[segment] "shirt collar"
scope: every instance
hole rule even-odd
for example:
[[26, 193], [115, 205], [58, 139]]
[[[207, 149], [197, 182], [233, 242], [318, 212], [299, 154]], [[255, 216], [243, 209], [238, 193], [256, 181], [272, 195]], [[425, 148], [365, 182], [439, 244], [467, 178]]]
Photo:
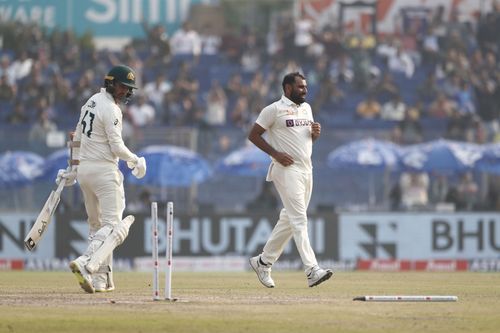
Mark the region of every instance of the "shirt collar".
[[292, 101], [287, 97], [284, 95], [282, 95], [281, 100], [283, 103], [289, 106], [292, 106], [299, 107], [301, 106], [297, 104]]
[[105, 90], [107, 89], [102, 87], [100, 89], [101, 94], [102, 93], [110, 100], [114, 103], [115, 102], [113, 96]]

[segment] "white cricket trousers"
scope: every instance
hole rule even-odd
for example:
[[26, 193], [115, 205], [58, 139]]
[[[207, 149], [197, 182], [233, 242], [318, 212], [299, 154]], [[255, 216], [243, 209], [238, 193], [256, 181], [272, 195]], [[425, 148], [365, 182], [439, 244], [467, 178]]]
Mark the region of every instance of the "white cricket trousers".
[[264, 247], [261, 257], [264, 263], [272, 264], [278, 260], [289, 240], [293, 237], [302, 261], [306, 272], [318, 264], [309, 240], [307, 210], [311, 197], [313, 185], [313, 180], [312, 173], [302, 173], [286, 167], [273, 163], [269, 170], [267, 180], [273, 181], [282, 201], [284, 207], [280, 213], [279, 219]]
[[83, 194], [86, 212], [88, 217], [89, 229], [91, 236], [106, 224], [114, 226], [120, 222], [125, 208], [125, 200], [123, 182], [123, 175], [115, 163], [103, 161], [102, 162], [88, 161], [82, 161], [78, 167], [77, 178]]

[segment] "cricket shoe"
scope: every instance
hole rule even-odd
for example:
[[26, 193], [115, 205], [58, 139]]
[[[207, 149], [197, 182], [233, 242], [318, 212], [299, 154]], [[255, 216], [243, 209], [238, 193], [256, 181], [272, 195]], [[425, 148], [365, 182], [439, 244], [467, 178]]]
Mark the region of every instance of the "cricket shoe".
[[270, 265], [266, 265], [262, 264], [260, 260], [260, 256], [256, 256], [249, 259], [250, 266], [251, 266], [256, 273], [259, 280], [265, 287], [270, 288], [274, 288], [275, 284], [272, 278], [271, 277], [271, 269]]
[[333, 274], [332, 270], [328, 269], [323, 269], [318, 266], [316, 266], [311, 269], [307, 275], [308, 283], [309, 287], [313, 287], [316, 286], [329, 279]]
[[94, 293], [95, 291], [92, 280], [92, 277], [85, 267], [85, 265], [80, 262], [78, 258], [71, 262], [70, 262], [69, 266], [72, 272], [75, 276], [80, 286], [85, 292], [90, 293]]
[[115, 289], [114, 284], [110, 275], [110, 273], [97, 273], [92, 275], [93, 285], [95, 292], [110, 292], [114, 290]]

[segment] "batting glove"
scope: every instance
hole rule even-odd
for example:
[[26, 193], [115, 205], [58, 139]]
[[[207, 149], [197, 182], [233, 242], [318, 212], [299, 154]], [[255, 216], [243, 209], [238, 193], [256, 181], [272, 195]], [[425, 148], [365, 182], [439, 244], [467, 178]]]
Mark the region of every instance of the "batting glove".
[[144, 157], [140, 157], [133, 161], [129, 161], [127, 162], [127, 166], [132, 169], [132, 174], [138, 179], [140, 179], [144, 177], [146, 173], [147, 165], [146, 167], [146, 162]]
[[59, 169], [58, 172], [57, 176], [55, 181], [58, 186], [62, 180], [66, 181], [64, 186], [72, 186], [76, 183], [76, 179], [77, 175], [76, 169], [71, 169], [73, 168], [68, 167], [68, 169]]

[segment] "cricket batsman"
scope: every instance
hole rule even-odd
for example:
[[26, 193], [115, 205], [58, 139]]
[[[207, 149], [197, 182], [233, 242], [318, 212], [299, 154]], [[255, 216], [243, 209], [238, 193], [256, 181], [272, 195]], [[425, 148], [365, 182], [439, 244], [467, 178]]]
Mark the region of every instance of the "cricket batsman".
[[141, 179], [146, 173], [146, 164], [145, 159], [134, 154], [126, 147], [122, 138], [122, 114], [120, 103], [127, 103], [136, 88], [135, 73], [131, 68], [123, 65], [113, 66], [104, 79], [104, 86], [82, 106], [79, 120], [76, 126], [74, 141], [79, 144], [79, 149], [73, 149], [73, 158], [80, 161], [65, 169], [59, 170], [56, 183], [64, 181], [66, 186], [71, 186], [78, 180], [82, 192], [89, 225], [89, 245], [85, 252], [69, 264], [82, 289], [88, 293], [113, 291], [115, 287], [112, 272], [113, 250], [124, 241], [135, 218], [131, 215], [122, 220], [125, 204], [123, 176], [118, 167], [119, 158], [126, 161], [134, 176]]

